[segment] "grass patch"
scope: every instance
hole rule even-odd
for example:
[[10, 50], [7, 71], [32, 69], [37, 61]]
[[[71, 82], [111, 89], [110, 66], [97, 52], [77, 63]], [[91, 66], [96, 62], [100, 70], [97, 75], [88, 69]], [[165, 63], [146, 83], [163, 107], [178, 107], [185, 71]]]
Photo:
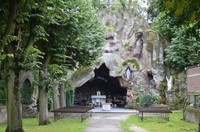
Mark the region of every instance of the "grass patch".
[[126, 121], [122, 122], [121, 121], [121, 126], [123, 127], [126, 132], [132, 132], [132, 130], [130, 128], [131, 124], [134, 124], [143, 128], [147, 130], [149, 130], [149, 132], [197, 132], [198, 128], [198, 125], [194, 123], [187, 122], [182, 120], [183, 116], [183, 113], [181, 112], [172, 112], [174, 113], [170, 114], [170, 121], [164, 120], [166, 119], [158, 118], [147, 118], [149, 117], [144, 118], [143, 122], [142, 123], [141, 118], [136, 115], [131, 115]]
[[[60, 119], [56, 121], [55, 122], [52, 118], [51, 121], [51, 123], [47, 125], [43, 126], [39, 126], [38, 123], [38, 119], [36, 118], [26, 118], [28, 119], [23, 119], [23, 127], [25, 131], [26, 132], [83, 132], [85, 131], [85, 127], [88, 125], [89, 121], [87, 120], [80, 122], [80, 120], [72, 119]], [[6, 128], [6, 124], [0, 124], [0, 132], [4, 132]]]

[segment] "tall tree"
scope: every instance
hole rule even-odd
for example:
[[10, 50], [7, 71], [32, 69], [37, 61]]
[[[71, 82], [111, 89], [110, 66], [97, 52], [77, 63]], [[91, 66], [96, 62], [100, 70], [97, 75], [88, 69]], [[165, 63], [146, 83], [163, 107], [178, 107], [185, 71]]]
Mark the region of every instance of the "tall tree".
[[40, 119], [39, 124], [43, 125], [48, 123], [47, 108], [47, 94], [48, 82], [45, 81], [48, 77], [48, 68], [49, 64], [68, 65], [68, 68], [77, 66], [82, 64], [85, 65], [90, 64], [95, 58], [98, 53], [104, 37], [102, 28], [100, 28], [100, 23], [98, 22], [96, 13], [94, 9], [84, 1], [78, 0], [74, 1], [54, 0], [46, 0], [42, 1], [32, 0], [28, 1], [20, 0], [8, 0], [10, 1], [2, 0], [0, 6], [0, 24], [0, 52], [1, 56], [0, 58], [4, 64], [5, 83], [7, 98], [7, 127], [6, 131], [10, 132], [19, 131], [17, 132], [24, 131], [22, 126], [21, 95], [20, 91], [22, 87], [23, 80], [19, 80], [23, 75], [21, 71], [26, 70], [30, 70], [35, 67], [40, 68], [40, 81], [39, 85], [40, 107]]
[[39, 18], [37, 12], [34, 12], [35, 7], [37, 7], [33, 0], [28, 2], [16, 0], [11, 0], [7, 1], [1, 1], [0, 10], [1, 17], [5, 17], [0, 19], [1, 26], [0, 37], [0, 49], [1, 59], [3, 59], [4, 67], [4, 75], [7, 98], [7, 126], [6, 131], [19, 131], [17, 132], [23, 131], [22, 122], [21, 99], [21, 95], [20, 91], [23, 83], [20, 79], [23, 75], [21, 71], [26, 69], [28, 64], [31, 64], [27, 61], [25, 61], [28, 53], [30, 50], [36, 38], [37, 38], [41, 35], [36, 35], [37, 29], [36, 29], [38, 25], [37, 20], [41, 18]]
[[165, 62], [169, 67], [174, 68], [178, 70], [182, 70], [186, 67], [193, 65], [199, 64], [199, 61], [200, 57], [199, 57], [197, 52], [200, 48], [200, 44], [199, 43], [200, 39], [199, 35], [200, 21], [200, 11], [199, 13], [200, 7], [200, 3], [195, 0], [191, 0], [175, 1], [165, 0], [159, 1], [151, 0], [151, 4], [149, 10], [149, 15], [152, 19], [153, 16], [153, 20], [151, 24], [152, 28], [157, 31], [162, 37], [166, 38], [170, 42], [169, 46], [165, 49], [166, 57]]
[[[78, 67], [82, 65], [90, 65], [98, 56], [101, 50], [100, 50], [102, 43], [104, 39], [103, 28], [98, 20], [98, 16], [96, 12], [92, 6], [91, 3], [87, 3], [87, 0], [85, 1], [78, 0], [74, 1], [69, 1], [65, 2], [61, 0], [57, 4], [51, 5], [56, 7], [54, 11], [49, 13], [56, 15], [51, 15], [54, 17], [54, 21], [49, 25], [48, 24], [46, 28], [49, 33], [48, 42], [44, 45], [38, 43], [38, 47], [45, 55], [43, 60], [43, 64], [41, 70], [40, 78], [39, 95], [39, 105], [40, 111], [39, 120], [39, 124], [42, 125], [48, 124], [47, 102], [47, 97], [48, 83], [45, 82], [45, 80], [48, 80], [48, 66], [53, 63], [54, 67], [58, 67], [70, 69]], [[54, 82], [55, 84], [59, 82]]]

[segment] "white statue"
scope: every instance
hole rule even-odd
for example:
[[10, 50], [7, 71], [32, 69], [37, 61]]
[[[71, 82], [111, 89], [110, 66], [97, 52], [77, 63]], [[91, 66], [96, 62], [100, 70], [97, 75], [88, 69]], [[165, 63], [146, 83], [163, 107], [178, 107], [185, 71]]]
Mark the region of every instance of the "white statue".
[[99, 91], [97, 91], [97, 96], [100, 96], [101, 94], [101, 92]]
[[127, 67], [126, 72], [126, 78], [129, 79], [131, 77], [132, 73], [132, 72], [129, 67]]
[[172, 89], [173, 81], [172, 75], [171, 74], [169, 79], [166, 75], [167, 85], [167, 90], [170, 91]]

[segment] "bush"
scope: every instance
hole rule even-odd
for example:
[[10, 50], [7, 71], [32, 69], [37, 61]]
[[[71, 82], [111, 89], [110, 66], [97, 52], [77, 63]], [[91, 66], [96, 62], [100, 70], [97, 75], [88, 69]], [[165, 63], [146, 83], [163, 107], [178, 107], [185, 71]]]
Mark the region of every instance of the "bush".
[[149, 93], [145, 93], [142, 97], [141, 95], [139, 103], [141, 107], [147, 107], [151, 105], [155, 102], [155, 98], [152, 93], [148, 92]]

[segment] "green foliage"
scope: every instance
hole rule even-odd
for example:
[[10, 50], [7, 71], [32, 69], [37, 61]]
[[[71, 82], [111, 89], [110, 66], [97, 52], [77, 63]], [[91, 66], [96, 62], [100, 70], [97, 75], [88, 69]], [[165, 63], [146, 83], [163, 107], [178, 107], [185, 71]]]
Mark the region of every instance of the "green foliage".
[[129, 11], [132, 15], [136, 16], [141, 17], [143, 18], [145, 13], [146, 13], [146, 9], [142, 7], [141, 6], [138, 1], [139, 0], [132, 0], [131, 6], [130, 4], [129, 7]]
[[48, 111], [49, 111], [53, 109], [53, 101], [51, 93], [49, 91], [48, 96], [48, 101], [47, 99], [48, 105]]
[[109, 27], [111, 26], [105, 26], [105, 30], [108, 31], [114, 31], [114, 27], [113, 26]]
[[[82, 66], [91, 65], [96, 58], [98, 58], [101, 53], [101, 47], [104, 41], [104, 28], [100, 22], [96, 10], [91, 6], [93, 5], [85, 0], [77, 0], [75, 1], [67, 1], [62, 4], [56, 3], [56, 10], [52, 6], [50, 13], [52, 13], [56, 16], [52, 16], [56, 20], [58, 19], [58, 21], [54, 21], [51, 24], [47, 23], [47, 27], [45, 28], [49, 35], [47, 38], [49, 42], [45, 42], [45, 45], [38, 45], [45, 54], [51, 54], [51, 59], [50, 63], [55, 66], [55, 64], [62, 65], [64, 69], [72, 69]], [[60, 12], [61, 9], [64, 12]]]
[[103, 7], [103, 6], [104, 5], [100, 4], [100, 0], [92, 0], [92, 4], [95, 8], [100, 9], [104, 8]]
[[119, 0], [121, 5], [122, 5], [123, 9], [125, 10], [126, 9], [127, 1], [125, 0]]
[[71, 89], [69, 90], [67, 90], [66, 95], [67, 99], [66, 97], [66, 104], [67, 106], [71, 106], [74, 105], [74, 96], [75, 92], [74, 94], [75, 91]]
[[116, 12], [122, 14], [125, 12], [128, 12], [134, 16], [139, 17], [143, 16], [146, 11], [145, 12], [145, 8], [141, 7], [141, 6], [138, 1], [139, 0], [128, 0], [130, 1], [126, 0], [117, 0], [118, 4], [114, 5], [112, 5], [110, 10], [112, 11], [110, 12]]
[[[15, 24], [16, 32], [20, 31], [20, 34], [15, 34], [13, 33], [5, 35], [3, 30], [6, 30], [6, 19], [2, 19], [0, 20], [2, 32], [0, 34], [1, 50], [1, 54], [0, 59], [3, 60], [7, 57], [12, 59], [16, 61], [14, 68], [21, 68], [27, 70], [31, 69], [36, 68], [40, 69], [46, 60], [47, 54], [51, 56], [50, 62], [51, 66], [49, 68], [52, 75], [57, 78], [67, 70], [65, 69], [72, 69], [77, 66], [82, 65], [89, 65], [100, 55], [101, 51], [100, 50], [104, 40], [104, 29], [100, 22], [99, 22], [97, 13], [95, 9], [93, 8], [91, 3], [84, 0], [68, 1], [58, 0], [60, 1], [55, 0], [51, 1], [47, 0], [38, 2], [32, 0], [27, 2], [24, 1], [20, 2], [19, 7], [21, 7], [17, 16], [17, 20]], [[8, 17], [9, 10], [5, 7], [12, 3], [6, 2], [0, 6], [0, 14], [6, 18]], [[14, 49], [7, 52], [9, 51], [4, 49]]]
[[174, 35], [172, 32], [174, 31], [173, 26], [172, 24], [174, 23], [170, 21], [170, 17], [166, 14], [168, 13], [164, 11], [165, 12], [160, 12], [159, 16], [158, 16], [155, 18], [153, 20], [151, 24], [151, 26], [153, 29], [153, 30], [157, 31], [160, 36], [163, 37], [167, 38], [167, 40], [170, 40]]
[[72, 83], [72, 82], [68, 80], [65, 84], [66, 86], [66, 104], [67, 106], [71, 106], [74, 105], [74, 100], [75, 88]]
[[93, 71], [93, 67], [81, 67], [76, 71], [74, 72], [73, 77], [73, 78], [77, 78], [78, 77], [89, 73]]
[[197, 36], [200, 36], [200, 29], [196, 29], [196, 31], [195, 32], [191, 31], [196, 34], [194, 34], [186, 32], [192, 30], [193, 26], [191, 23], [189, 27], [184, 25], [178, 28], [177, 29], [175, 32], [176, 36], [173, 38], [172, 39], [171, 43], [167, 49], [165, 50], [167, 55], [166, 56], [166, 60], [165, 60], [169, 66], [178, 69], [184, 69], [185, 67], [195, 65], [200, 63], [200, 57], [197, 52], [200, 48], [200, 37]]
[[132, 67], [136, 67], [137, 71], [138, 70], [140, 69], [139, 62], [138, 64], [137, 60], [133, 59], [126, 59], [128, 60], [124, 61], [122, 65], [125, 66], [129, 63], [133, 64], [132, 65]]
[[[200, 18], [199, 11], [200, 5], [196, 3], [195, 5], [195, 0], [176, 1], [172, 1], [166, 0], [158, 1], [152, 0], [151, 3], [152, 3], [149, 9], [150, 16], [151, 15], [155, 17], [153, 20], [151, 25], [153, 29], [159, 33], [159, 35], [167, 39], [170, 43], [166, 50], [165, 49], [166, 57], [165, 61], [168, 66], [169, 67], [174, 68], [177, 70], [183, 70], [185, 67], [195, 65], [200, 63], [200, 58], [197, 52], [200, 48], [200, 35], [199, 31], [200, 25], [199, 27]], [[156, 12], [158, 16], [156, 16], [152, 10], [153, 10], [156, 5]]]
[[[46, 0], [40, 1], [30, 0], [28, 1], [23, 0], [19, 1], [0, 1], [0, 52], [1, 56], [0, 58], [3, 62], [5, 69], [4, 79], [9, 81], [9, 71], [13, 71], [16, 76], [16, 80], [20, 80], [19, 72], [22, 71], [40, 69], [39, 79], [40, 83], [35, 83], [45, 90], [52, 81], [63, 81], [64, 74], [67, 69], [74, 69], [75, 67], [91, 65], [96, 58], [100, 55], [104, 39], [104, 29], [98, 19], [98, 15], [96, 11], [92, 6], [91, 1], [85, 0], [65, 1], [67, 0]], [[20, 120], [15, 128], [12, 124], [8, 124], [8, 128], [13, 130], [17, 128], [22, 129], [22, 125], [21, 118], [17, 118]], [[21, 89], [21, 86], [15, 85], [19, 82], [13, 82], [15, 83], [5, 86], [11, 86], [12, 90]], [[20, 111], [20, 102], [16, 104], [9, 104], [10, 108], [6, 111], [12, 111], [12, 107], [16, 107]], [[19, 115], [11, 115], [10, 120], [14, 117], [20, 117]], [[18, 101], [20, 100], [20, 96], [14, 95]], [[51, 79], [48, 78], [49, 72], [52, 77]], [[45, 122], [44, 120], [40, 118], [41, 122]], [[8, 93], [13, 91], [11, 90], [7, 90]], [[42, 105], [39, 107], [43, 107], [46, 105]], [[39, 116], [43, 118], [46, 116]], [[44, 112], [43, 114], [48, 114]], [[42, 110], [46, 109], [41, 108]], [[13, 93], [17, 94], [17, 92]]]
[[31, 70], [34, 69], [40, 69], [41, 65], [42, 65], [41, 61], [37, 61], [44, 58], [43, 57], [44, 53], [42, 52], [38, 49], [32, 46], [31, 48], [30, 46], [30, 49], [27, 55], [27, 59], [25, 61], [23, 65], [21, 62], [21, 67], [23, 67], [23, 69]]
[[179, 1], [161, 0], [151, 0], [150, 2], [150, 6], [148, 10], [148, 14], [150, 19], [152, 20], [155, 17], [159, 16], [159, 13], [163, 12], [167, 12], [167, 16], [168, 15], [170, 20], [169, 21], [168, 23], [170, 23], [173, 25], [177, 25], [187, 23], [189, 22], [192, 23], [196, 21], [199, 21], [200, 17], [199, 16], [200, 3], [196, 0], [185, 0]]
[[148, 107], [152, 105], [155, 101], [156, 100], [153, 94], [149, 92], [147, 93], [146, 93], [142, 96], [140, 98], [139, 103], [141, 107]]
[[13, 58], [15, 56], [12, 54], [3, 54], [0, 56], [0, 60], [4, 60], [6, 57], [11, 58], [9, 57]]
[[148, 17], [147, 15], [148, 19], [149, 20], [151, 21], [158, 16], [160, 12], [161, 2], [159, 2], [156, 0], [149, 0], [149, 6], [147, 10]]
[[51, 76], [51, 78], [57, 80], [57, 79], [61, 79], [62, 77], [62, 76], [66, 75], [64, 72], [64, 67], [61, 65], [54, 64], [50, 64], [49, 67], [49, 72]]
[[[40, 1], [30, 0], [28, 1], [23, 0], [19, 1], [0, 1], [0, 51], [2, 63], [5, 65], [5, 79], [9, 79], [9, 71], [14, 71], [15, 74], [22, 70], [30, 70], [41, 69], [39, 79], [40, 83], [34, 83], [46, 89], [52, 80], [55, 81], [63, 81], [64, 74], [66, 70], [73, 69], [82, 65], [84, 66], [93, 64], [93, 62], [100, 54], [104, 39], [104, 29], [98, 19], [98, 15], [96, 11], [92, 6], [91, 1], [85, 0], [66, 1], [64, 0], [46, 0]], [[16, 128], [22, 128], [21, 120]], [[18, 87], [13, 84], [13, 90], [20, 88], [20, 86]], [[20, 104], [15, 104], [17, 105], [9, 104], [18, 107], [19, 111]], [[20, 96], [16, 95], [16, 100], [20, 100]], [[20, 78], [20, 76], [16, 74], [16, 80]], [[51, 79], [48, 78], [49, 72], [52, 77]], [[12, 116], [20, 117], [19, 115], [11, 115], [11, 120]], [[8, 129], [13, 127], [8, 124]], [[8, 90], [9, 93], [12, 90]]]
[[[68, 40], [66, 44], [72, 46], [68, 49], [68, 55], [72, 57], [74, 61], [81, 62], [78, 64], [83, 66], [87, 65], [90, 65], [101, 53], [101, 47], [104, 41], [104, 29], [100, 22], [99, 21], [98, 16], [96, 12], [89, 3], [82, 2], [78, 0], [79, 1], [73, 2], [73, 6], [72, 8], [76, 9], [72, 12], [70, 12], [70, 20], [67, 24], [67, 28], [66, 29], [68, 36], [67, 35]], [[71, 52], [75, 52], [77, 54], [72, 54]], [[79, 6], [79, 8], [78, 9], [75, 7]]]

